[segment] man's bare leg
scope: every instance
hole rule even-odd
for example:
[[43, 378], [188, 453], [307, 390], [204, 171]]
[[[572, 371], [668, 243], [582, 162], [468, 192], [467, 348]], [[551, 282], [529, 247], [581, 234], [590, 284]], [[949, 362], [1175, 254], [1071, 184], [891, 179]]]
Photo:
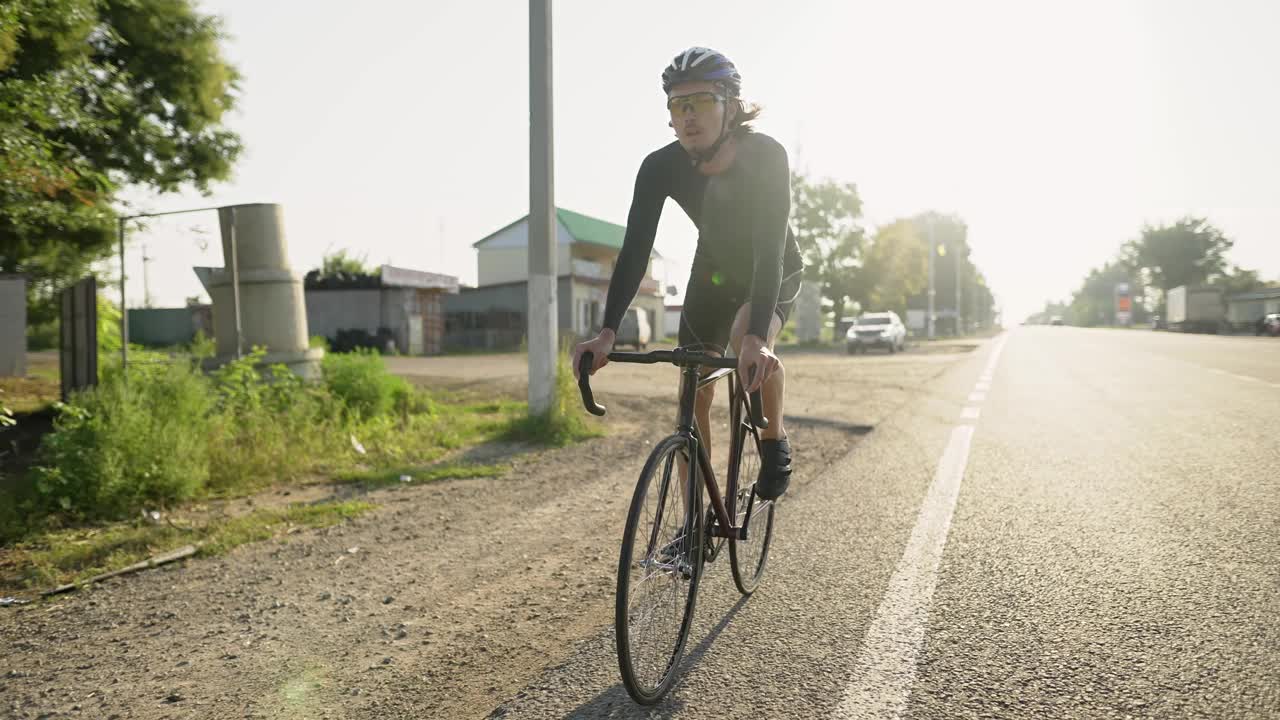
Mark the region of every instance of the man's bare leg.
[[[765, 382], [761, 392], [763, 412], [769, 423], [769, 427], [759, 432], [762, 439], [780, 439], [786, 437], [784, 426], [784, 400], [785, 372], [783, 363], [779, 363], [776, 369]], [[750, 303], [742, 306], [737, 313], [731, 333], [730, 342], [736, 353], [740, 351], [742, 340], [745, 335], [750, 313]], [[772, 318], [766, 341], [767, 346], [772, 350], [782, 326], [780, 317], [775, 313]]]
[[[713, 383], [697, 390], [695, 397], [694, 415], [698, 436], [709, 457], [711, 452], [711, 427], [709, 415], [715, 394], [715, 388], [718, 383]], [[687, 464], [677, 455], [677, 466], [682, 488], [684, 492], [684, 497], [689, 497], [689, 469]], [[713, 356], [720, 357], [720, 353], [708, 350], [703, 352]], [[694, 457], [689, 460], [697, 464], [698, 459]], [[679, 401], [679, 394], [677, 400], [677, 409]]]

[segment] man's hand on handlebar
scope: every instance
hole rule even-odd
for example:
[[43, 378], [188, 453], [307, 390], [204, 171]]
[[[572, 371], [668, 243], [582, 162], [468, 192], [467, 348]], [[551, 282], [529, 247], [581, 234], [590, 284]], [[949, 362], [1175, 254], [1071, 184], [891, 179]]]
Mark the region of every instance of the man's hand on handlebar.
[[762, 388], [764, 383], [780, 363], [779, 359], [767, 345], [757, 336], [748, 334], [743, 337], [738, 366], [738, 372], [743, 381], [747, 383], [746, 390], [750, 392], [757, 392]]
[[574, 347], [571, 358], [571, 363], [576, 381], [579, 377], [579, 359], [583, 353], [591, 352], [593, 357], [592, 367], [589, 374], [594, 375], [596, 371], [608, 363], [608, 354], [612, 351], [616, 337], [613, 329], [603, 328], [595, 338], [578, 344]]

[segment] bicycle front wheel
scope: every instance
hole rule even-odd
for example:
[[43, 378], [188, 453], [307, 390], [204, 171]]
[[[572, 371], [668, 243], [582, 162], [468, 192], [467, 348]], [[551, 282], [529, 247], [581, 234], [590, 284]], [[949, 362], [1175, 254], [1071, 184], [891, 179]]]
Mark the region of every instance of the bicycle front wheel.
[[623, 684], [635, 702], [646, 705], [656, 703], [672, 686], [690, 629], [703, 564], [701, 494], [696, 473], [690, 471], [688, 483], [680, 479], [680, 464], [689, 462], [687, 439], [675, 434], [658, 443], [645, 465], [637, 482], [626, 524], [619, 558], [615, 618], [617, 653]]
[[764, 576], [774, 524], [775, 502], [756, 497], [754, 491], [761, 465], [758, 434], [747, 422], [741, 422], [738, 426], [740, 451], [738, 457], [738, 491], [732, 500], [736, 527], [746, 527], [747, 540], [729, 540], [729, 547], [732, 573], [736, 586], [743, 595], [749, 595], [753, 593]]

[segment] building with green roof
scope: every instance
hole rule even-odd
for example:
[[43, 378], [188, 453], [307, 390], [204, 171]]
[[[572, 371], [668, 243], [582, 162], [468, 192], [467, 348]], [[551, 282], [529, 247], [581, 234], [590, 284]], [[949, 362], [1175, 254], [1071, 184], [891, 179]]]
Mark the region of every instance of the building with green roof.
[[[465, 289], [446, 300], [446, 347], [497, 348], [519, 346], [526, 326], [528, 247], [528, 219], [527, 215], [472, 243], [477, 251], [478, 287]], [[563, 336], [589, 337], [601, 328], [608, 286], [625, 234], [624, 226], [558, 207], [556, 214], [557, 224], [558, 323]], [[664, 319], [663, 294], [660, 278], [661, 255], [656, 250], [651, 253], [649, 269], [632, 304], [646, 313], [656, 341], [660, 337]]]

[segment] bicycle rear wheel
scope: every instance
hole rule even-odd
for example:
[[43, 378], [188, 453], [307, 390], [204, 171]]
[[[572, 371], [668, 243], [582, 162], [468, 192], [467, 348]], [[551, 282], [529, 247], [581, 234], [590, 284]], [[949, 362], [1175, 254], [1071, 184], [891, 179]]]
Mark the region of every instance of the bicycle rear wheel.
[[754, 490], [761, 465], [758, 434], [745, 419], [738, 423], [738, 445], [741, 449], [738, 455], [738, 488], [736, 497], [732, 499], [735, 525], [742, 527], [745, 523], [747, 531], [747, 540], [730, 540], [729, 545], [732, 575], [736, 586], [743, 595], [751, 595], [758, 586], [764, 575], [774, 525], [775, 503], [755, 496]]
[[702, 540], [704, 531], [701, 507], [701, 490], [696, 472], [690, 472], [690, 483], [681, 482], [678, 463], [688, 458], [687, 439], [674, 434], [657, 445], [645, 465], [638, 480], [625, 527], [618, 568], [615, 625], [618, 660], [624, 686], [635, 701], [645, 705], [656, 703], [672, 686], [691, 626], [703, 563]]

